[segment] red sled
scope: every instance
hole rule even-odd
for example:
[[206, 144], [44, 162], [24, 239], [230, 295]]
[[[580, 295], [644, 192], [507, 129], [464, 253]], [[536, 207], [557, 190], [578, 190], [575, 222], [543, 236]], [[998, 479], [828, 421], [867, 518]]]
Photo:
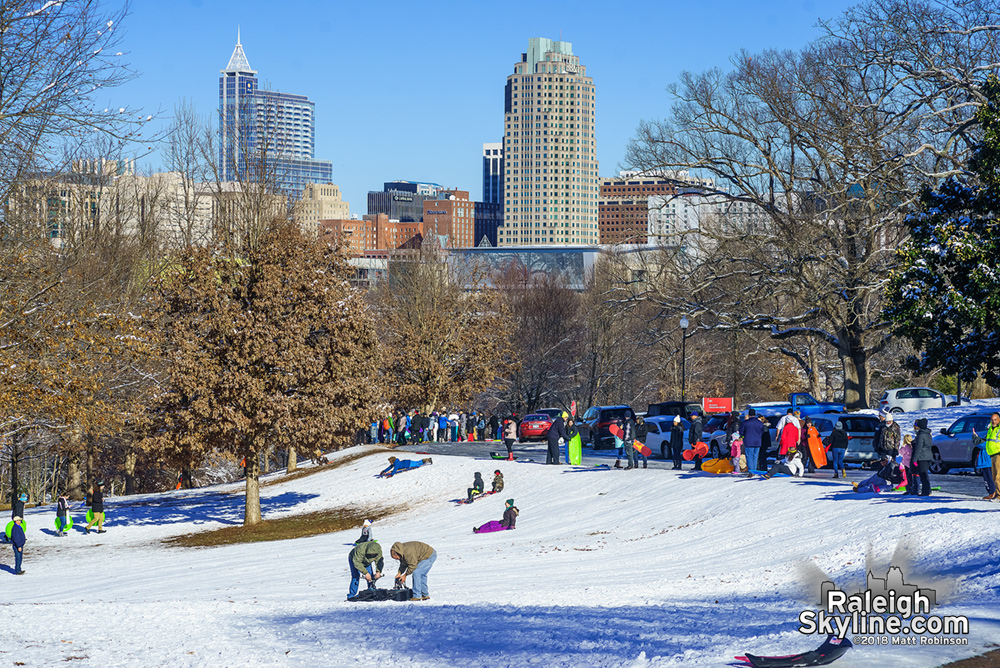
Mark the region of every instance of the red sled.
[[709, 446], [703, 442], [697, 442], [692, 449], [684, 450], [682, 454], [683, 460], [690, 461], [696, 457], [705, 458], [709, 452]]

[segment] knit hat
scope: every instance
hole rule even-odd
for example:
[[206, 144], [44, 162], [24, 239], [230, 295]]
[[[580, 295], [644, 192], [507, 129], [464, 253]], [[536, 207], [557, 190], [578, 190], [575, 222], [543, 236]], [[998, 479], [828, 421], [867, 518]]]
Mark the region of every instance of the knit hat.
[[921, 418], [916, 421], [916, 425], [918, 429], [926, 429], [927, 427], [928, 422], [926, 418]]
[[372, 525], [372, 521], [369, 519], [365, 519], [363, 523], [363, 527], [366, 528], [370, 527]]
[[27, 501], [28, 497], [27, 494], [23, 493], [19, 495], [19, 500], [23, 501]]
[[494, 471], [495, 476], [496, 475], [502, 475], [500, 470], [498, 469]]
[[754, 408], [750, 408], [748, 411], [748, 417], [751, 417], [756, 416], [756, 411]]
[[505, 502], [508, 507], [513, 506], [514, 502], [514, 499], [513, 498], [506, 500], [506, 502]]
[[891, 413], [885, 415], [885, 422], [890, 423], [894, 422], [894, 419]]
[[681, 418], [678, 414], [677, 416], [675, 416], [673, 421], [674, 423], [678, 423], [681, 422]]

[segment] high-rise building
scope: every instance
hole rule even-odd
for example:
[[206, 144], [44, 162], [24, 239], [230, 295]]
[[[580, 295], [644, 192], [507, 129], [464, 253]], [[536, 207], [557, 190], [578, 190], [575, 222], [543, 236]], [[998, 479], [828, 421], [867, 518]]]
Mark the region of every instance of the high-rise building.
[[238, 34], [237, 42], [227, 67], [221, 71], [219, 82], [219, 162], [224, 181], [242, 181], [273, 178], [278, 189], [298, 199], [308, 183], [328, 183], [332, 181], [332, 161], [315, 160], [315, 104], [305, 96], [265, 90], [258, 87], [257, 72], [250, 67]]
[[598, 228], [598, 166], [595, 137], [595, 87], [578, 57], [573, 54], [571, 43], [531, 37], [528, 48], [507, 78], [505, 94], [504, 143], [504, 219], [498, 234], [498, 245], [598, 244]]
[[483, 143], [483, 182], [482, 201], [486, 203], [492, 203], [503, 204], [503, 172], [504, 168], [503, 155], [503, 142]]
[[384, 191], [369, 191], [367, 203], [367, 214], [372, 215], [384, 213], [392, 220], [403, 222], [419, 222], [423, 220], [423, 202], [427, 199], [434, 199], [443, 188], [439, 185], [434, 183], [407, 181], [384, 182]]

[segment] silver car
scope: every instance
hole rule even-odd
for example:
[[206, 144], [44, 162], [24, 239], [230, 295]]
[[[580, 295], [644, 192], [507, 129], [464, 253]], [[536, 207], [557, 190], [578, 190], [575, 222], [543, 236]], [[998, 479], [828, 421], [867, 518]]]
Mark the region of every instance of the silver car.
[[948, 428], [942, 428], [939, 435], [935, 435], [932, 439], [932, 460], [929, 467], [931, 473], [945, 473], [951, 468], [974, 468], [979, 452], [980, 447], [973, 444], [973, 429], [983, 439], [990, 424], [991, 412], [977, 412], [959, 418]]

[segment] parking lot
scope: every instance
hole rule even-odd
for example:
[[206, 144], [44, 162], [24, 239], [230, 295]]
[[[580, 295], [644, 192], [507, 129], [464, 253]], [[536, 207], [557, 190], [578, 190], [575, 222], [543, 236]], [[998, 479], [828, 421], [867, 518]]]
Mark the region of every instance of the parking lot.
[[[490, 458], [490, 452], [507, 452], [501, 441], [476, 442], [426, 443], [397, 448], [407, 452], [460, 456], [484, 459], [484, 474], [493, 463], [501, 463]], [[980, 498], [986, 494], [982, 478], [971, 470], [954, 470], [947, 474], [930, 476], [933, 487], [941, 487], [940, 493]], [[528, 460], [544, 464], [546, 456], [546, 443], [525, 443], [516, 443], [513, 448], [515, 457], [522, 461]], [[603, 450], [597, 453], [586, 447], [583, 452], [582, 466], [614, 465], [615, 450]], [[845, 485], [868, 478], [873, 472], [848, 464], [848, 477], [837, 481]], [[672, 466], [671, 462], [660, 460], [658, 452], [648, 462], [649, 469], [661, 474], [670, 470]], [[805, 478], [828, 479], [832, 478], [832, 470], [826, 469], [812, 474], [806, 473]], [[693, 462], [683, 462], [685, 472], [693, 469]]]

